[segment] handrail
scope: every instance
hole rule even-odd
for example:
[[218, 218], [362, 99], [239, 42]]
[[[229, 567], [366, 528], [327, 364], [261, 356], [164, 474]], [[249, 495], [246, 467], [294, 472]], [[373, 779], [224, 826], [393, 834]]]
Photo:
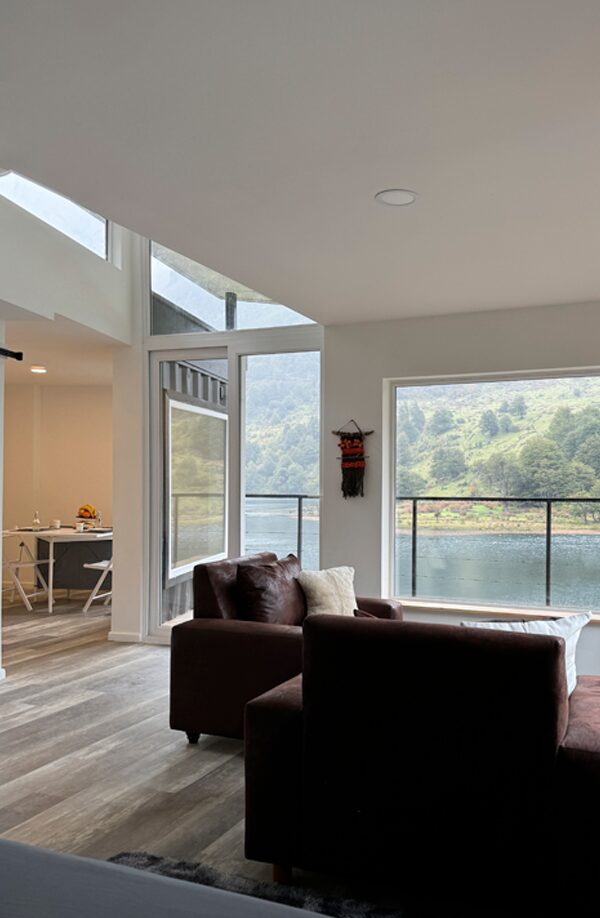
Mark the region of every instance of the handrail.
[[545, 606], [551, 606], [552, 576], [552, 509], [554, 504], [600, 504], [600, 498], [560, 498], [538, 497], [488, 497], [422, 496], [399, 496], [395, 498], [396, 502], [410, 502], [412, 510], [411, 517], [411, 593], [412, 597], [417, 597], [417, 548], [418, 526], [418, 502], [426, 502], [487, 503], [485, 502], [530, 504], [535, 503], [545, 506]]

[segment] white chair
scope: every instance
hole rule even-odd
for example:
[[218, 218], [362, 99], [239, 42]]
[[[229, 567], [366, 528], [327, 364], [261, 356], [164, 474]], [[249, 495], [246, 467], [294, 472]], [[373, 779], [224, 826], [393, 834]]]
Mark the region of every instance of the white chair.
[[86, 563], [82, 564], [85, 569], [101, 571], [100, 577], [97, 582], [83, 608], [83, 612], [87, 613], [92, 603], [96, 600], [104, 599], [105, 606], [112, 596], [112, 589], [103, 593], [99, 592], [107, 577], [112, 572], [113, 564], [112, 558], [109, 560], [103, 560], [95, 562]]
[[[35, 559], [27, 545], [22, 539], [19, 543], [19, 554], [16, 560], [8, 560], [3, 557], [2, 567], [7, 571], [12, 582], [11, 602], [13, 602], [17, 591], [28, 612], [34, 611], [30, 600], [39, 596], [48, 596], [48, 583], [42, 572], [41, 567], [49, 564], [49, 559]], [[20, 578], [21, 568], [31, 568], [36, 579], [41, 583], [41, 588], [27, 594]], [[12, 535], [10, 532], [5, 535]]]

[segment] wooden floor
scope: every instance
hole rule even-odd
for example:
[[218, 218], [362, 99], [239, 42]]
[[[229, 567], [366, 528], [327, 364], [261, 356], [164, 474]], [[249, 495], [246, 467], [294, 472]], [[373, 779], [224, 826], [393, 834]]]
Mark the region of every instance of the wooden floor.
[[42, 610], [29, 614], [19, 608], [3, 612], [4, 663], [8, 678], [0, 684], [0, 836], [48, 848], [104, 859], [123, 851], [143, 851], [203, 863], [250, 877], [269, 878], [269, 868], [243, 859], [243, 768], [241, 742], [204, 736], [196, 747], [189, 746], [183, 734], [168, 729], [168, 647], [120, 644], [106, 641], [109, 622], [102, 609], [84, 617], [79, 603], [60, 606], [51, 617]]

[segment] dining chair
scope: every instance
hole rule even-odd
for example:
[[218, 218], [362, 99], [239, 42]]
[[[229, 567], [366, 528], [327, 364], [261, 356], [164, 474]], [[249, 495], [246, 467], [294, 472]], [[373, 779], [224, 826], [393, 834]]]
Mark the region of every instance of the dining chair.
[[100, 571], [101, 573], [95, 586], [94, 587], [83, 608], [83, 612], [87, 613], [92, 603], [96, 600], [104, 599], [104, 606], [108, 603], [112, 595], [112, 588], [104, 593], [99, 593], [108, 575], [112, 572], [113, 562], [112, 558], [107, 560], [102, 560], [94, 562], [84, 563], [83, 566], [86, 569]]
[[[18, 593], [28, 612], [33, 612], [33, 607], [30, 600], [40, 596], [48, 596], [48, 583], [42, 571], [42, 567], [49, 564], [49, 559], [38, 559], [33, 556], [29, 547], [24, 541], [20, 539], [18, 557], [12, 561], [3, 557], [2, 566], [7, 571], [12, 582], [11, 603], [15, 597], [15, 592]], [[36, 578], [35, 585], [41, 584], [41, 588], [27, 594], [21, 578], [21, 571], [24, 568], [32, 570]]]

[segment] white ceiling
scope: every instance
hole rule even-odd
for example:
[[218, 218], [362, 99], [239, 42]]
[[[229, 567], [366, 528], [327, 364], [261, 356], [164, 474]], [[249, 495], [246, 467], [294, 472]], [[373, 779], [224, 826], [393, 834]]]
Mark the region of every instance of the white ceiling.
[[[41, 319], [34, 321], [10, 321], [6, 323], [6, 346], [14, 351], [23, 351], [24, 357], [22, 363], [8, 358], [5, 365], [6, 382], [10, 385], [33, 385], [52, 386], [75, 385], [112, 385], [112, 365], [115, 341], [67, 319], [57, 317], [54, 321]], [[30, 373], [30, 365], [42, 365], [47, 367], [47, 374], [39, 375]]]
[[[3, 0], [1, 37], [0, 164], [23, 172], [126, 225], [324, 323], [600, 299], [600, 4], [595, 0], [161, 0]], [[375, 191], [397, 186], [417, 190], [420, 198], [411, 208], [387, 208], [372, 202]]]

